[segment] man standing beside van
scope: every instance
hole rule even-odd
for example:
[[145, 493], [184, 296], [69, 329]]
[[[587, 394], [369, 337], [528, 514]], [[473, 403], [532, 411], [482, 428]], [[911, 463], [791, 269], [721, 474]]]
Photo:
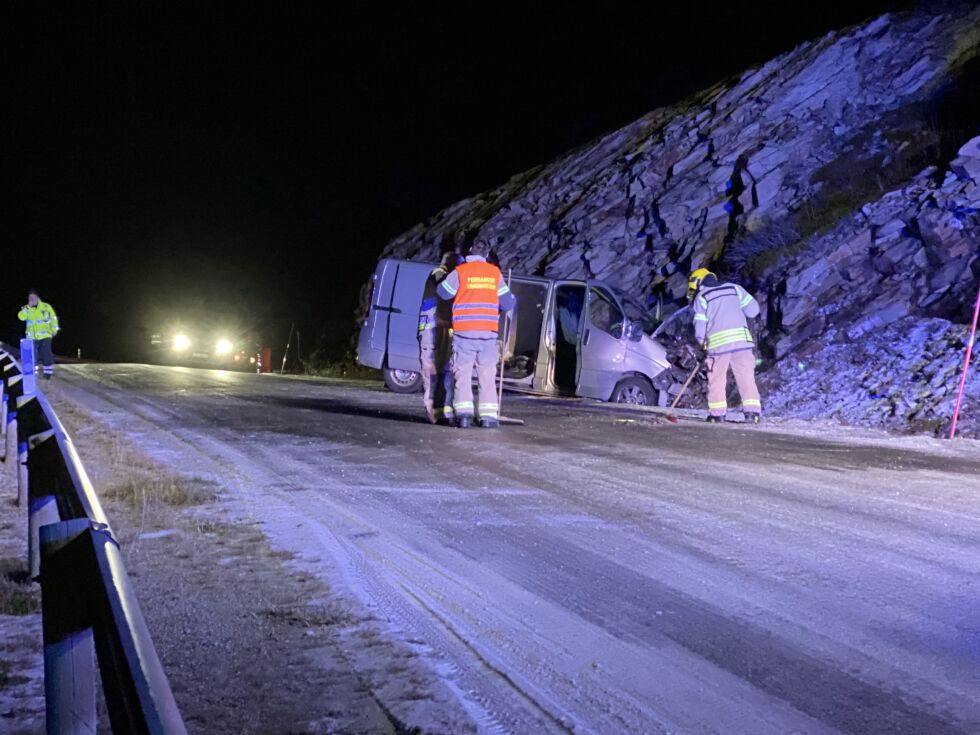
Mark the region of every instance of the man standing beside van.
[[429, 275], [425, 284], [419, 315], [418, 339], [419, 343], [424, 406], [430, 422], [435, 423], [442, 421], [453, 423], [455, 419], [452, 403], [453, 389], [453, 377], [449, 371], [452, 337], [450, 328], [452, 317], [451, 304], [437, 297], [437, 288], [457, 264], [458, 257], [453, 250], [443, 254], [440, 264]]
[[727, 377], [730, 368], [734, 375], [747, 422], [756, 424], [760, 423], [761, 407], [760, 395], [755, 380], [754, 340], [747, 326], [747, 318], [756, 318], [761, 311], [758, 302], [739, 285], [728, 283], [722, 283], [706, 267], [694, 271], [689, 277], [688, 298], [693, 301], [695, 337], [707, 350], [708, 390], [708, 422], [717, 423], [724, 421], [727, 413]]
[[53, 377], [54, 363], [52, 345], [52, 340], [59, 330], [58, 318], [52, 306], [40, 299], [38, 290], [33, 288], [28, 291], [28, 303], [20, 309], [18, 316], [20, 320], [26, 322], [26, 337], [34, 341], [35, 353], [35, 359], [43, 366], [43, 378], [49, 380]]
[[[477, 240], [471, 246], [465, 260], [438, 285], [437, 294], [443, 300], [452, 300], [453, 354], [452, 370], [454, 378], [453, 403], [457, 424], [461, 428], [470, 428], [477, 414], [482, 428], [497, 428], [499, 410], [495, 380], [499, 357], [497, 346], [500, 309], [509, 312], [516, 307], [516, 299], [503, 279], [499, 267], [486, 262], [491, 248], [486, 240]], [[473, 403], [472, 378], [475, 365], [478, 378], [479, 405]]]

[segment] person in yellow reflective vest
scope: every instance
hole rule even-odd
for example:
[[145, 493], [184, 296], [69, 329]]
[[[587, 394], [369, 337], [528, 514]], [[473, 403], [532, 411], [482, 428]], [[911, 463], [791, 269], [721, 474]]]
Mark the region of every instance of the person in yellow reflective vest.
[[727, 384], [729, 368], [734, 374], [746, 422], [758, 424], [761, 418], [761, 401], [755, 378], [754, 340], [747, 324], [747, 318], [756, 318], [761, 311], [758, 302], [739, 285], [720, 282], [715, 275], [703, 267], [690, 274], [688, 296], [693, 302], [695, 336], [707, 352], [709, 422], [723, 422], [727, 414]]
[[28, 295], [28, 303], [20, 309], [18, 316], [20, 320], [26, 322], [26, 337], [34, 341], [35, 351], [35, 360], [42, 365], [44, 378], [50, 381], [54, 371], [54, 361], [52, 347], [52, 340], [59, 330], [59, 321], [54, 309], [51, 305], [41, 300], [37, 289], [30, 289]]

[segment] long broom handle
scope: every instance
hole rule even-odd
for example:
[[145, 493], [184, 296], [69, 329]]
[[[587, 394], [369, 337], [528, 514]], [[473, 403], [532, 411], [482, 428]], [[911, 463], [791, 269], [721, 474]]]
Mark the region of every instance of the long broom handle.
[[978, 318], [980, 318], [980, 290], [978, 290], [977, 300], [974, 311], [970, 335], [967, 344], [963, 370], [960, 382], [950, 430], [950, 439], [954, 439], [958, 421], [958, 416], [960, 411], [967, 378], [968, 370], [974, 345], [978, 322]]
[[670, 406], [670, 411], [673, 411], [676, 407], [679, 401], [684, 394], [690, 383], [701, 366], [699, 361], [698, 361], [684, 383], [680, 391]]
[[[504, 325], [504, 342], [501, 351], [501, 355], [499, 372], [498, 395], [498, 415], [500, 415], [500, 408], [502, 404], [502, 399], [504, 375], [504, 369], [507, 344], [509, 341], [510, 321], [511, 321], [509, 312], [505, 314]], [[512, 272], [512, 268], [508, 269], [507, 283], [508, 289], [510, 288]]]

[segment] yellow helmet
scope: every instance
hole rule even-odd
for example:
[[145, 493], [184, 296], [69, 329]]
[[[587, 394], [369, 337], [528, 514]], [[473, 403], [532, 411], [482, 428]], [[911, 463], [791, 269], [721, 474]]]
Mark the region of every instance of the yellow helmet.
[[706, 268], [699, 268], [691, 273], [689, 277], [687, 297], [689, 301], [692, 301], [695, 297], [705, 277], [716, 275]]

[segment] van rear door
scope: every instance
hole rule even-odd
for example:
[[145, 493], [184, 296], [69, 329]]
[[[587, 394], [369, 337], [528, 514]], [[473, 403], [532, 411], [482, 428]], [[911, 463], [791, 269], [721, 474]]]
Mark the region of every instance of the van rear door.
[[379, 369], [385, 365], [394, 370], [406, 370], [416, 372], [420, 371], [419, 352], [417, 339], [419, 310], [427, 277], [434, 267], [428, 264], [388, 259], [380, 262], [373, 278], [371, 300], [368, 314], [359, 336], [358, 345], [358, 363]]
[[615, 386], [623, 373], [627, 348], [625, 330], [626, 316], [623, 309], [609, 287], [597, 281], [588, 281], [582, 329], [579, 334], [579, 350], [577, 388], [577, 395], [608, 401], [611, 397]]
[[393, 261], [395, 268], [393, 275], [394, 281], [387, 310], [389, 314], [387, 329], [387, 366], [394, 370], [408, 370], [417, 372], [421, 370], [418, 339], [419, 311], [427, 278], [435, 266], [430, 264], [401, 261]]
[[376, 369], [383, 367], [387, 349], [387, 339], [391, 302], [394, 285], [394, 275], [397, 270], [397, 261], [386, 259], [379, 262], [370, 283], [366, 318], [359, 332], [357, 351], [357, 360], [359, 364]]

